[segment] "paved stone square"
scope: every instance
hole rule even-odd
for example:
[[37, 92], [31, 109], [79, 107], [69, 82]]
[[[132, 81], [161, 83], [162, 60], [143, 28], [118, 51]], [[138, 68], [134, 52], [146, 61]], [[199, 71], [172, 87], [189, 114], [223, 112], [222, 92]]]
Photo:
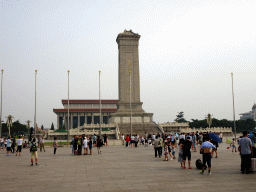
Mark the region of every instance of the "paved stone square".
[[[53, 156], [53, 147], [47, 147], [45, 152], [39, 152], [38, 162], [39, 166], [30, 167], [30, 154], [28, 149], [23, 150], [22, 156], [6, 156], [6, 152], [0, 151], [0, 191], [29, 191], [33, 192], [42, 191], [51, 191], [55, 192], [70, 191], [156, 191], [241, 191], [256, 191], [256, 174], [240, 174], [240, 158], [238, 153], [232, 153], [231, 149], [227, 149], [228, 144], [220, 144], [219, 151], [219, 158], [212, 158], [212, 175], [201, 175], [195, 166], [195, 160], [202, 157], [198, 152], [192, 152], [192, 170], [185, 170], [181, 169], [177, 159], [165, 162], [163, 158], [155, 158], [152, 145], [148, 147], [140, 146], [137, 148], [126, 148], [123, 146], [113, 146], [103, 147], [103, 153], [98, 156], [96, 147], [93, 148], [93, 155], [71, 156], [71, 148], [65, 147], [59, 147], [57, 150], [57, 156]], [[178, 146], [175, 153], [178, 154]]]

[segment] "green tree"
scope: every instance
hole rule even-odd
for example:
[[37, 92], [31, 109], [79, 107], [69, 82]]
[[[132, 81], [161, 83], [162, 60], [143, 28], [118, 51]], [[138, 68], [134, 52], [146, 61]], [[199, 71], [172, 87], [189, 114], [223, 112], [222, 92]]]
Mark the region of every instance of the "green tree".
[[[28, 130], [27, 129], [26, 125], [20, 123], [18, 119], [17, 121], [13, 122], [12, 125], [11, 129], [10, 130], [10, 134], [13, 135], [18, 135], [18, 133], [19, 131], [23, 131], [24, 133], [25, 134], [26, 134]], [[5, 136], [9, 135], [9, 131], [7, 127], [6, 123], [3, 123], [2, 126], [2, 135], [6, 135]]]
[[186, 122], [187, 122], [184, 117], [184, 112], [179, 112], [178, 115], [175, 116], [177, 117], [174, 121], [179, 123]]
[[42, 130], [44, 130], [44, 126], [42, 124], [41, 129]]
[[50, 130], [54, 130], [54, 126], [53, 121], [50, 129]]

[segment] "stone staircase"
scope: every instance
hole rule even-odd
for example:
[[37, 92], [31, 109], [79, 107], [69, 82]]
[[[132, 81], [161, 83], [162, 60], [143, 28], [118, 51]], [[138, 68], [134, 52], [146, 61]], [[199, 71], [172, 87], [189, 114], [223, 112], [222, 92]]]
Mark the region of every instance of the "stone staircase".
[[[145, 132], [153, 134], [153, 133], [157, 134], [158, 132], [160, 133], [162, 132], [158, 125], [152, 122], [153, 123], [147, 123], [143, 124], [135, 123], [132, 124], [132, 133], [135, 134], [137, 133], [138, 134], [141, 136], [143, 136]], [[131, 133], [130, 125], [129, 123], [127, 124], [119, 124], [118, 127], [119, 125], [120, 134], [122, 134], [122, 132], [125, 136], [126, 135]]]

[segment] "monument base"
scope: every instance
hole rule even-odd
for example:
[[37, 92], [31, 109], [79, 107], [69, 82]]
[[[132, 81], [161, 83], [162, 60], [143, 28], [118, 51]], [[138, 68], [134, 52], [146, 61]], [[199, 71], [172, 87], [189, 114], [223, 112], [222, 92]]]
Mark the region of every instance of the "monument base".
[[[140, 124], [149, 123], [153, 122], [153, 113], [134, 113], [136, 112], [132, 113], [132, 119], [131, 117], [132, 123]], [[113, 114], [112, 115], [110, 119], [110, 123], [125, 124], [129, 124], [130, 122], [130, 113], [126, 113], [122, 112], [123, 113], [117, 112]]]

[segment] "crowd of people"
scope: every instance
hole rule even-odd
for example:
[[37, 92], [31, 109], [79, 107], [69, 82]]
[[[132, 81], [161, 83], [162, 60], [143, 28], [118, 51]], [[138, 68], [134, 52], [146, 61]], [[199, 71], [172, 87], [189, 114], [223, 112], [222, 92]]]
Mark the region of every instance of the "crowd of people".
[[[187, 160], [188, 169], [192, 169], [191, 164], [191, 151], [195, 152], [199, 151], [202, 156], [202, 162], [200, 168], [201, 169], [200, 173], [203, 175], [208, 165], [208, 174], [211, 175], [211, 162], [213, 157], [218, 158], [218, 154], [217, 150], [222, 140], [222, 133], [197, 133], [199, 132], [194, 133], [166, 134], [149, 134], [145, 133], [142, 137], [137, 134], [124, 136], [122, 133], [121, 137], [122, 143], [126, 147], [135, 147], [143, 146], [147, 147], [151, 145], [154, 147], [154, 156], [160, 158], [164, 155], [163, 161], [171, 161], [176, 158], [176, 149], [178, 146], [178, 153], [177, 158], [182, 169], [186, 169], [186, 162]], [[256, 158], [256, 133], [250, 133], [250, 137], [246, 131], [244, 131], [242, 136], [235, 140], [234, 138], [230, 144], [233, 153], [238, 151], [241, 157], [241, 173], [250, 173], [251, 157]], [[38, 158], [37, 152], [37, 148], [45, 152], [44, 139], [43, 137], [38, 137], [37, 145], [35, 137], [32, 141], [30, 145], [25, 141], [24, 137], [20, 136], [16, 140], [15, 137], [0, 138], [0, 150], [7, 150], [7, 156], [9, 156], [16, 151], [16, 156], [21, 156], [22, 148], [29, 148], [31, 153], [31, 166], [33, 166], [33, 159], [35, 158], [36, 166]], [[92, 150], [93, 146], [97, 147], [98, 154], [102, 154], [102, 146], [108, 146], [108, 139], [107, 134], [103, 135], [103, 140], [94, 134], [93, 136], [84, 136], [86, 135], [75, 136], [70, 143], [70, 147], [72, 148], [72, 155], [92, 155]], [[57, 155], [58, 142], [56, 136], [52, 146], [54, 149], [53, 154]], [[211, 139], [211, 134], [214, 134], [220, 140]], [[238, 142], [239, 148], [235, 147]]]
[[[103, 145], [108, 146], [108, 137], [105, 133], [103, 136], [103, 140], [99, 137], [101, 136], [97, 136], [94, 134], [91, 138], [90, 136], [86, 137], [85, 135], [81, 135], [79, 136], [75, 135], [70, 144], [71, 144], [72, 151], [72, 155], [82, 155], [83, 152], [83, 155], [92, 155], [92, 147], [95, 146], [97, 147], [98, 154], [102, 154], [102, 147]], [[82, 149], [84, 149], [84, 153], [83, 151]]]
[[[188, 169], [192, 169], [191, 164], [191, 151], [196, 152], [199, 150], [200, 154], [202, 154], [202, 163], [200, 159], [201, 166], [198, 166], [202, 175], [208, 166], [208, 174], [211, 175], [211, 162], [213, 157], [218, 158], [218, 149], [219, 145], [222, 141], [223, 133], [207, 133], [209, 132], [201, 133], [197, 132], [195, 133], [191, 133], [169, 134], [171, 135], [156, 133], [158, 134], [150, 134], [145, 133], [142, 137], [137, 134], [132, 135], [128, 135], [125, 137], [122, 133], [121, 138], [122, 142], [125, 147], [138, 147], [143, 144], [146, 147], [150, 145], [154, 145], [154, 151], [155, 157], [161, 157], [164, 155], [163, 161], [167, 161], [175, 159], [176, 149], [178, 146], [178, 161], [182, 169], [186, 169], [186, 161], [187, 159]], [[253, 151], [254, 149], [254, 155], [256, 159], [256, 152], [255, 147], [253, 148], [255, 142], [256, 145], [256, 133], [250, 133], [250, 137], [247, 132], [243, 132], [243, 136], [242, 136], [237, 140], [233, 139], [230, 145], [232, 146], [232, 152], [234, 151], [237, 152], [238, 150], [241, 157], [241, 173], [249, 173]], [[214, 134], [220, 140], [218, 141], [213, 139], [208, 135]], [[236, 144], [237, 142], [239, 146], [237, 151]]]

